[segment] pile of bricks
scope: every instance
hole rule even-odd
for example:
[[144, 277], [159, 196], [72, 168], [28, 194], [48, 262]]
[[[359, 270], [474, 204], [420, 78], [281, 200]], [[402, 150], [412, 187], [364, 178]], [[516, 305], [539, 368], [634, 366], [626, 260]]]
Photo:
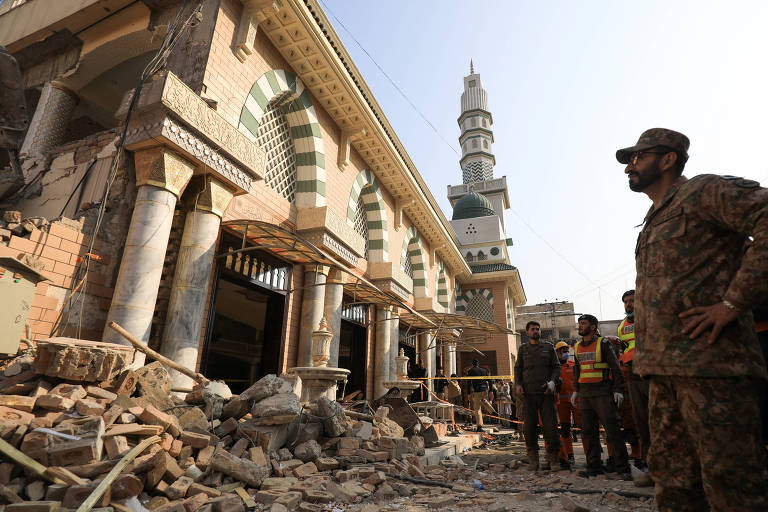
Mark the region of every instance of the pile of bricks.
[[[144, 512], [233, 512], [254, 509], [318, 511], [329, 504], [351, 503], [368, 497], [387, 498], [409, 493], [407, 486], [386, 476], [393, 473], [445, 481], [451, 479], [450, 469], [443, 466], [422, 467], [418, 457], [425, 450], [422, 437], [405, 438], [386, 434], [403, 433], [381, 410], [370, 421], [350, 419], [338, 403], [323, 399], [307, 407], [298, 404], [298, 380], [268, 375], [240, 395], [224, 401], [197, 388], [182, 399], [172, 395], [170, 374], [156, 361], [134, 371], [126, 368], [132, 359], [126, 355], [124, 347], [114, 346], [114, 354], [105, 354], [109, 347], [58, 340], [48, 341], [6, 365], [0, 380], [0, 437], [48, 470], [41, 474], [7, 456], [0, 465], [0, 505], [6, 504], [5, 512], [49, 512], [80, 507], [117, 463], [143, 440], [159, 435], [159, 441], [147, 447], [121, 471], [94, 506], [102, 512]], [[58, 357], [55, 347], [69, 355]]]

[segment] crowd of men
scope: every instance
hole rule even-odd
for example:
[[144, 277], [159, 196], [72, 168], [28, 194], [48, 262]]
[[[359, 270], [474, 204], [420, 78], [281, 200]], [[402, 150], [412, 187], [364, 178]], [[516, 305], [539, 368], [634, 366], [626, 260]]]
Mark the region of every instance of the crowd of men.
[[[591, 477], [612, 469], [625, 479], [631, 479], [627, 443], [632, 447], [632, 457], [639, 468], [646, 466], [655, 487], [656, 502], [660, 511], [768, 511], [768, 473], [766, 463], [768, 439], [768, 395], [766, 391], [768, 342], [768, 191], [753, 181], [728, 176], [700, 175], [689, 180], [682, 175], [688, 157], [689, 139], [679, 132], [655, 127], [643, 133], [635, 145], [615, 152], [633, 191], [646, 193], [653, 203], [643, 221], [636, 247], [636, 290], [627, 291], [622, 298], [627, 315], [615, 336], [600, 336], [597, 318], [586, 313], [578, 318], [579, 341], [573, 346], [573, 362], [569, 360], [570, 345], [542, 343], [536, 321], [525, 326], [529, 342], [519, 348], [515, 369], [515, 389], [522, 398], [525, 440], [531, 469], [539, 469], [538, 427], [540, 422], [547, 452], [547, 464], [568, 468], [572, 459], [572, 424], [580, 422], [587, 463], [582, 476]], [[602, 464], [599, 429], [604, 427], [610, 464]], [[555, 434], [559, 418], [560, 435]]]

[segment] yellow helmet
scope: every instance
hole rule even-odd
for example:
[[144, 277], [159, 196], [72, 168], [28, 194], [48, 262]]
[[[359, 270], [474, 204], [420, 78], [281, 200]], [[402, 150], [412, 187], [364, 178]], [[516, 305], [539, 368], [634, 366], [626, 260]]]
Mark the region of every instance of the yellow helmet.
[[555, 346], [555, 349], [558, 350], [562, 348], [570, 348], [568, 344], [563, 341], [559, 341]]

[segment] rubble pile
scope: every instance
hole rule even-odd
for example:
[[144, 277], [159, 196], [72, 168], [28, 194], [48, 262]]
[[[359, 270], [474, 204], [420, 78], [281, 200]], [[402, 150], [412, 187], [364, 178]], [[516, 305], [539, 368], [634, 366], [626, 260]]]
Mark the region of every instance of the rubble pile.
[[[367, 420], [349, 418], [339, 403], [322, 398], [310, 407], [300, 405], [298, 378], [267, 375], [239, 395], [226, 399], [198, 387], [182, 399], [173, 395], [168, 371], [157, 361], [135, 370], [125, 369], [130, 348], [98, 343], [76, 342], [55, 338], [7, 364], [0, 378], [0, 435], [12, 448], [4, 448], [0, 471], [0, 504], [7, 504], [6, 512], [52, 512], [60, 508], [77, 509], [133, 448], [148, 439], [148, 446], [124, 467], [93, 506], [97, 508], [110, 507], [117, 511], [192, 512], [232, 512], [254, 507], [275, 510], [319, 510], [326, 504], [349, 504], [367, 496], [391, 498], [406, 492], [403, 485], [386, 476], [399, 474], [442, 481], [452, 478], [451, 470], [443, 466], [422, 467], [418, 457], [424, 453], [424, 439], [418, 436], [403, 437], [403, 429], [387, 417], [387, 408], [381, 408]], [[15, 447], [46, 471], [38, 470], [12, 456]]]

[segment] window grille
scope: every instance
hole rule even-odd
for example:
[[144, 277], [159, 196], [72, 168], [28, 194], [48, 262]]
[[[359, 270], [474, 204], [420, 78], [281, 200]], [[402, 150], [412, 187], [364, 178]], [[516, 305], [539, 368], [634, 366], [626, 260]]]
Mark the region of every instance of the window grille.
[[354, 230], [365, 239], [364, 259], [369, 260], [369, 237], [366, 212], [363, 200], [363, 190], [361, 193], [357, 203], [354, 222]]
[[403, 269], [407, 276], [408, 275], [412, 280], [414, 276], [413, 269], [411, 261], [410, 256], [406, 256], [403, 266]]
[[476, 294], [466, 306], [466, 315], [493, 323], [493, 308], [486, 297], [481, 294]]
[[343, 306], [341, 316], [342, 319], [361, 325], [366, 325], [366, 321], [367, 305], [363, 304], [352, 304]]
[[471, 252], [467, 252], [465, 258], [466, 260], [470, 262], [473, 261], [473, 256]]
[[282, 104], [291, 91], [287, 92], [274, 98], [269, 104], [261, 119], [259, 128], [256, 138], [256, 142], [266, 153], [265, 183], [290, 202], [294, 202], [296, 191], [296, 158], [294, 144], [290, 134], [290, 127], [283, 114]]
[[479, 261], [483, 261], [487, 259], [487, 258], [484, 252], [483, 251], [479, 251], [477, 255], [478, 262]]

